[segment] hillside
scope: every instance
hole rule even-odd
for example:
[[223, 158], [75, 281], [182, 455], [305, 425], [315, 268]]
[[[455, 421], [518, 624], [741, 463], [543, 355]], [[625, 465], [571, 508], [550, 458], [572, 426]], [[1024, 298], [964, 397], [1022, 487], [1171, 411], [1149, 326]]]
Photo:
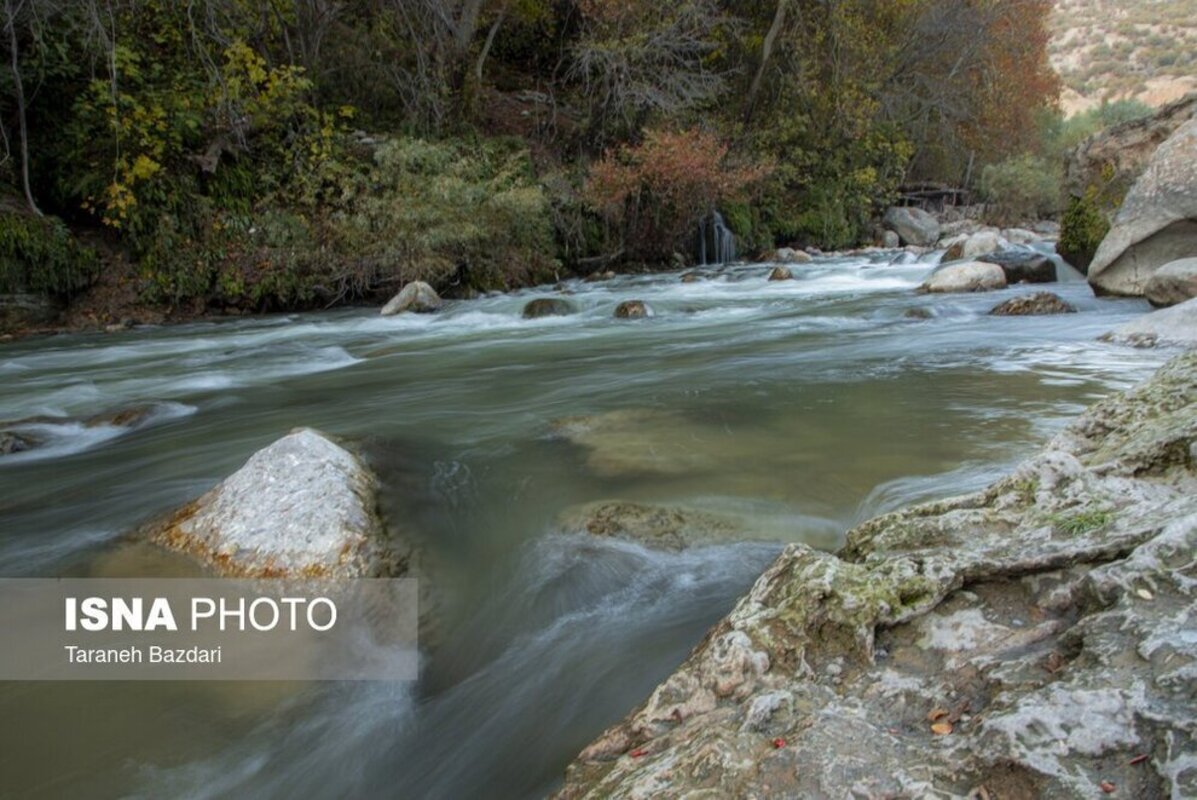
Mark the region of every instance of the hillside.
[[1054, 37], [1048, 49], [1052, 64], [1064, 79], [1063, 110], [1070, 114], [1086, 110], [1106, 100], [1137, 99], [1153, 107], [1161, 106], [1197, 88], [1197, 0], [1057, 0], [1051, 24]]

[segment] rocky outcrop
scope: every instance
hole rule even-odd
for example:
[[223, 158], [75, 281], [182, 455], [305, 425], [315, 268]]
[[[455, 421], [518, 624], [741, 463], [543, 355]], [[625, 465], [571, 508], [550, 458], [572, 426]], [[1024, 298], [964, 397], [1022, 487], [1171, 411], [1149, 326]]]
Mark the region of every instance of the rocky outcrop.
[[1183, 124], [1158, 149], [1146, 169], [1128, 193], [1109, 231], [1101, 243], [1088, 270], [1088, 279], [1096, 292], [1117, 295], [1141, 296], [1149, 279], [1159, 267], [1172, 261], [1197, 255], [1197, 118]]
[[1106, 193], [1112, 188], [1120, 194], [1125, 193], [1143, 172], [1158, 147], [1183, 124], [1197, 115], [1197, 93], [1161, 108], [1152, 116], [1119, 124], [1093, 135], [1076, 147], [1067, 160], [1065, 184], [1070, 195], [1079, 198], [1094, 189]]
[[772, 269], [768, 277], [768, 281], [786, 281], [793, 279], [792, 271], [785, 267], [779, 266]]
[[1058, 279], [1056, 264], [1046, 256], [1031, 250], [1019, 249], [1008, 249], [982, 256], [978, 260], [999, 265], [1005, 273], [1008, 284], [1027, 283], [1045, 283], [1054, 282]]
[[949, 264], [936, 270], [919, 289], [927, 293], [952, 293], [988, 291], [1004, 288], [1007, 284], [1005, 272], [999, 265], [982, 262], [965, 262]]
[[1197, 346], [1197, 298], [1174, 306], [1149, 313], [1102, 336], [1102, 340], [1139, 347], [1153, 347], [1159, 345]]
[[849, 532], [846, 547], [834, 555], [791, 544], [683, 663], [645, 702], [583, 750], [568, 770], [558, 798], [809, 797], [1096, 797], [1182, 797], [1197, 794], [1197, 705], [1194, 701], [1197, 511], [1197, 352], [1175, 359], [1144, 386], [1096, 405], [1035, 457], [983, 492], [881, 516]]
[[645, 318], [653, 316], [653, 310], [648, 304], [640, 300], [630, 300], [619, 303], [614, 312], [614, 317], [621, 319], [634, 319]]
[[523, 319], [534, 319], [552, 316], [564, 316], [576, 313], [576, 307], [568, 301], [560, 298], [538, 298], [528, 302], [524, 307], [522, 313]]
[[900, 236], [894, 231], [890, 230], [886, 230], [881, 233], [880, 241], [880, 245], [887, 249], [898, 249], [901, 245], [901, 241]]
[[430, 313], [439, 311], [444, 302], [430, 285], [422, 281], [413, 281], [407, 285], [381, 309], [381, 313], [384, 317], [407, 312], [422, 313]]
[[242, 577], [362, 577], [402, 575], [408, 571], [412, 554], [386, 542], [377, 506], [377, 480], [359, 458], [319, 432], [300, 428], [253, 455], [243, 467], [201, 497], [146, 528], [149, 541], [191, 555], [220, 575]]
[[1168, 263], [1158, 269], [1147, 282], [1144, 292], [1147, 299], [1156, 307], [1167, 307], [1182, 303], [1197, 296], [1197, 258], [1188, 258]]
[[917, 207], [894, 207], [888, 208], [883, 219], [884, 226], [898, 234], [903, 244], [919, 246], [932, 246], [940, 239], [940, 224], [933, 215]]
[[1055, 294], [1048, 292], [1038, 292], [1033, 294], [1013, 298], [999, 305], [990, 311], [991, 315], [1000, 316], [1015, 316], [1046, 315], [1068, 313], [1076, 313], [1076, 308]]
[[593, 536], [626, 539], [657, 549], [679, 551], [694, 546], [746, 539], [743, 528], [736, 520], [714, 513], [693, 509], [620, 501], [601, 501], [568, 509], [558, 517], [559, 527], [566, 531], [586, 533]]

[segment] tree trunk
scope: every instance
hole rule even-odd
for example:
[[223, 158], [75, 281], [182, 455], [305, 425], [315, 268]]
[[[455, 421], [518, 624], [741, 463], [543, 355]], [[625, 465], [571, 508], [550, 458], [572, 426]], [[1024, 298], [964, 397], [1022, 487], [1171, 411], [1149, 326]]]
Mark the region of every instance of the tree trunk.
[[762, 48], [761, 60], [750, 87], [747, 98], [745, 112], [745, 122], [749, 121], [753, 113], [755, 104], [763, 79], [766, 68], [775, 46], [777, 38], [784, 26], [789, 0], [778, 0], [773, 20], [764, 40]]
[[38, 216], [43, 216], [33, 196], [30, 182], [28, 136], [26, 116], [26, 102], [19, 62], [19, 53], [16, 32], [16, 16], [18, 12], [13, 9], [12, 0], [5, 0], [4, 4], [11, 56], [11, 66], [17, 103], [21, 157], [21, 169], [24, 194], [30, 210]]

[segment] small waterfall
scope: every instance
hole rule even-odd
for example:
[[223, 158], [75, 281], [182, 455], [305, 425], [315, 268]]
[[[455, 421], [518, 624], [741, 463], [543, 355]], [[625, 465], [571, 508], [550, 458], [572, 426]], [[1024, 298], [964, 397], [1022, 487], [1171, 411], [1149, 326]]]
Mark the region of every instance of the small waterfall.
[[737, 254], [737, 249], [735, 236], [727, 226], [721, 214], [716, 210], [700, 222], [698, 231], [699, 245], [699, 264], [706, 265], [726, 264], [735, 261]]

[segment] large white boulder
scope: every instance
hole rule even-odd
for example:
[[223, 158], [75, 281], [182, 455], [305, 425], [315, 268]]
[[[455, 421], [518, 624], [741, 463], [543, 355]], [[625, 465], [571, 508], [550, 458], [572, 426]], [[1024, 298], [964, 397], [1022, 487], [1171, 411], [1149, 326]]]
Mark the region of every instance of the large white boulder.
[[935, 271], [920, 288], [920, 291], [931, 293], [948, 293], [988, 291], [1005, 288], [1007, 284], [1006, 274], [1000, 265], [983, 262], [974, 261], [950, 264]]
[[149, 527], [148, 536], [155, 543], [191, 555], [221, 575], [243, 577], [354, 577], [399, 574], [401, 557], [386, 544], [376, 500], [377, 480], [357, 457], [321, 433], [307, 428], [296, 430], [253, 455], [243, 467], [196, 500]]
[[919, 246], [932, 246], [940, 239], [940, 223], [932, 214], [915, 207], [894, 207], [888, 208], [883, 220], [886, 227], [896, 232], [904, 244]]
[[1145, 296], [1156, 307], [1167, 307], [1182, 303], [1197, 296], [1197, 258], [1188, 258], [1171, 262], [1159, 268], [1148, 281], [1145, 287]]
[[1176, 260], [1197, 256], [1197, 118], [1181, 126], [1161, 145], [1127, 195], [1113, 222], [1111, 229], [1101, 243], [1089, 268], [1088, 279], [1096, 292], [1115, 295], [1142, 296], [1150, 277], [1162, 266]]
[[406, 312], [429, 313], [439, 310], [444, 302], [430, 285], [422, 281], [413, 281], [407, 285], [381, 309], [381, 313], [384, 317]]
[[1192, 347], [1197, 345], [1197, 299], [1193, 299], [1177, 305], [1147, 314], [1104, 335], [1103, 340], [1140, 347], [1152, 347], [1158, 345], [1178, 345]]

